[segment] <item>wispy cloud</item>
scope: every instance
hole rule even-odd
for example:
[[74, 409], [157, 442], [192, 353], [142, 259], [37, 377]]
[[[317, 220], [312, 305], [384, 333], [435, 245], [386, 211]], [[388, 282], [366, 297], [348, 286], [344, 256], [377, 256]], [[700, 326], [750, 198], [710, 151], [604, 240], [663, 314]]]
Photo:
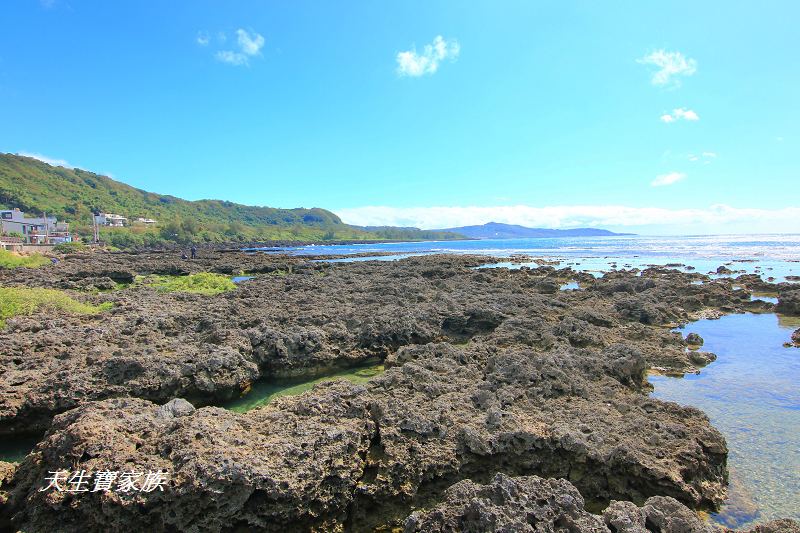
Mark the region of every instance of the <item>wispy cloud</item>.
[[24, 152], [20, 152], [16, 155], [33, 158], [53, 166], [59, 166], [71, 169], [75, 167], [66, 161], [67, 160], [48, 157], [41, 154], [36, 153]]
[[710, 162], [718, 157], [718, 153], [709, 151], [705, 151], [700, 154], [689, 154], [688, 159], [692, 162], [701, 162], [704, 164], [710, 164]]
[[370, 206], [336, 210], [337, 214], [347, 223], [359, 225], [381, 225], [408, 226], [431, 229], [483, 224], [491, 221], [534, 227], [559, 228], [592, 227], [694, 227], [706, 231], [712, 227], [733, 228], [732, 223], [752, 233], [754, 227], [766, 230], [795, 231], [800, 229], [800, 206], [778, 209], [736, 208], [720, 204], [703, 209], [675, 209], [613, 205], [592, 206], [588, 205], [538, 207], [524, 205], [508, 206], [446, 206], [401, 208], [385, 206]]
[[658, 70], [653, 73], [651, 80], [652, 84], [659, 86], [664, 86], [671, 85], [676, 87], [680, 85], [680, 79], [673, 79], [678, 76], [689, 76], [695, 73], [697, 69], [697, 62], [693, 59], [685, 57], [681, 52], [669, 52], [663, 49], [659, 49], [636, 61], [642, 64], [657, 66]]
[[197, 44], [201, 46], [207, 46], [210, 42], [210, 37], [208, 32], [206, 31], [200, 31], [197, 35], [196, 40]]
[[416, 77], [433, 74], [438, 70], [440, 63], [446, 59], [454, 60], [460, 55], [460, 45], [458, 41], [454, 39], [445, 40], [441, 35], [435, 37], [432, 43], [425, 46], [421, 54], [414, 49], [397, 53], [396, 58], [398, 74], [402, 76]]
[[220, 51], [215, 54], [216, 59], [221, 62], [226, 63], [237, 66], [244, 66], [249, 65], [249, 58], [245, 54], [238, 52], [227, 50], [223, 51]]
[[672, 113], [666, 113], [661, 116], [660, 119], [662, 122], [669, 123], [675, 122], [679, 120], [694, 121], [698, 121], [700, 117], [695, 111], [689, 109], [683, 108], [677, 108], [672, 111]]
[[684, 173], [678, 172], [669, 172], [671, 173], [663, 174], [658, 176], [651, 182], [651, 186], [656, 187], [666, 186], [674, 184], [684, 179], [688, 176]]
[[[237, 66], [248, 66], [251, 58], [261, 55], [261, 50], [265, 43], [265, 39], [261, 34], [254, 32], [250, 32], [244, 29], [238, 29], [236, 32], [237, 42], [236, 40], [237, 48], [233, 50], [221, 50], [215, 53], [215, 57], [218, 61]], [[199, 34], [197, 41], [199, 45], [206, 46], [210, 41], [208, 34]], [[224, 42], [226, 39], [223, 33], [220, 41]]]

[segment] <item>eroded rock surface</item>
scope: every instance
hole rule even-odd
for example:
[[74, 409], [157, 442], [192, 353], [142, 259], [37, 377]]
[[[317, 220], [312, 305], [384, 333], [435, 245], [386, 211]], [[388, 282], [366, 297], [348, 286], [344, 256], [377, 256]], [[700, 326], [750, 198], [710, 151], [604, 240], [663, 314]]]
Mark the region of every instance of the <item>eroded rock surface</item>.
[[564, 479], [543, 479], [535, 476], [511, 478], [499, 473], [486, 485], [477, 484], [469, 480], [462, 481], [447, 489], [444, 501], [431, 510], [415, 512], [405, 520], [404, 533], [478, 533], [490, 531], [545, 532], [561, 530], [594, 533], [606, 533], [610, 530], [605, 526], [602, 517], [587, 512], [584, 508], [584, 501], [578, 490]]
[[776, 308], [777, 312], [789, 315], [800, 316], [800, 289], [796, 289], [794, 290], [787, 290], [779, 292], [778, 301]]
[[[713, 354], [687, 351], [687, 341], [671, 328], [693, 319], [749, 309], [750, 295], [727, 280], [691, 284], [703, 275], [656, 268], [640, 272], [615, 271], [600, 279], [547, 265], [531, 269], [473, 269], [488, 258], [449, 256], [412, 258], [402, 261], [330, 265], [298, 258], [221, 254], [190, 263], [155, 254], [72, 257], [27, 278], [24, 273], [2, 273], [0, 283], [75, 289], [138, 274], [244, 270], [261, 274], [230, 292], [214, 296], [159, 292], [140, 286], [98, 294], [72, 292], [84, 298], [115, 303], [114, 310], [92, 317], [39, 315], [9, 320], [0, 337], [0, 435], [49, 430], [45, 437], [1, 489], [10, 496], [0, 515], [24, 531], [142, 528], [151, 531], [330, 531], [369, 531], [379, 527], [402, 527], [413, 508], [431, 509], [445, 501], [445, 489], [465, 479], [490, 484], [496, 475], [541, 477], [554, 494], [581, 496], [602, 505], [612, 500], [646, 502], [660, 496], [693, 508], [713, 507], [723, 499], [727, 473], [725, 441], [700, 411], [649, 398], [645, 371], [691, 372], [713, 360]], [[235, 396], [263, 377], [310, 376], [372, 360], [384, 360], [388, 371], [361, 386], [335, 381], [242, 415], [207, 406]], [[166, 490], [147, 493], [57, 493], [39, 490], [49, 470], [163, 470], [170, 473]], [[582, 290], [558, 291], [567, 280], [580, 280]], [[664, 519], [683, 516], [676, 506]]]
[[[280, 531], [306, 531], [313, 525], [323, 530], [342, 523], [355, 486], [363, 472], [363, 462], [375, 428], [366, 410], [362, 389], [336, 383], [313, 397], [239, 415], [219, 408], [181, 409], [179, 414], [141, 399], [115, 399], [89, 403], [57, 417], [49, 436], [20, 464], [10, 490], [9, 507], [14, 511], [14, 523], [26, 531], [122, 531], [135, 524], [139, 531], [222, 531], [241, 526], [251, 530]], [[118, 492], [75, 493], [51, 491], [39, 492], [49, 471], [161, 471], [170, 472], [164, 491], [122, 493]]]
[[[482, 485], [469, 480], [462, 481], [445, 490], [445, 500], [431, 509], [414, 512], [405, 521], [404, 533], [479, 533], [497, 531], [540, 533], [561, 531], [595, 533], [722, 533], [729, 530], [701, 520], [697, 514], [673, 498], [659, 496], [651, 497], [640, 507], [629, 501], [613, 501], [600, 516], [586, 512], [584, 499], [572, 484], [563, 479], [545, 479], [535, 476], [509, 477], [498, 473], [488, 484]], [[749, 533], [780, 531], [792, 533], [800, 530], [800, 525], [790, 520], [778, 520], [752, 528]]]
[[[690, 284], [691, 277], [672, 271], [645, 271], [641, 277], [621, 271], [600, 279], [548, 266], [515, 271], [503, 269], [471, 270], [487, 258], [443, 256], [402, 261], [331, 265], [278, 256], [223, 254], [200, 261], [182, 261], [166, 254], [100, 254], [73, 257], [39, 270], [0, 272], [0, 283], [39, 286], [68, 286], [72, 279], [128, 279], [129, 275], [198, 271], [203, 268], [219, 271], [236, 271], [235, 265], [263, 274], [231, 292], [212, 297], [180, 293], [161, 293], [144, 286], [98, 294], [73, 292], [79, 299], [114, 302], [113, 310], [91, 317], [41, 315], [12, 319], [0, 334], [0, 435], [44, 431], [54, 415], [87, 401], [115, 397], [139, 397], [162, 403], [181, 396], [200, 406], [234, 398], [258, 378], [311, 376], [390, 356], [404, 346], [446, 341], [457, 343], [480, 341], [501, 346], [524, 345], [542, 351], [559, 346], [598, 349], [621, 341], [638, 346], [649, 366], [675, 373], [694, 370], [696, 365], [685, 352], [681, 337], [657, 326], [681, 323], [701, 315], [745, 310], [748, 301], [725, 283]], [[543, 294], [538, 288], [545, 281], [557, 283], [579, 277], [586, 290]]]
[[[468, 349], [441, 344], [418, 347], [401, 365], [370, 381], [365, 388], [340, 381], [321, 385], [305, 395], [285, 399], [241, 415], [211, 407], [193, 410], [178, 400], [161, 407], [139, 399], [117, 399], [87, 403], [57, 417], [48, 436], [20, 466], [11, 485], [8, 508], [15, 524], [37, 531], [60, 525], [65, 531], [78, 530], [79, 524], [123, 524], [138, 520], [152, 530], [225, 530], [228, 524], [269, 531], [345, 527], [357, 532], [403, 521], [410, 506], [435, 501], [443, 488], [465, 477], [491, 476], [496, 472], [566, 478], [595, 499], [642, 499], [655, 494], [669, 494], [694, 506], [720, 501], [725, 475], [725, 442], [699, 411], [651, 400], [638, 391], [643, 366], [635, 362], [641, 355], [617, 345], [594, 357], [568, 350], [544, 358], [525, 350], [499, 357], [489, 349]], [[50, 470], [128, 470], [133, 469], [171, 472], [166, 491], [131, 497], [99, 493], [65, 494], [38, 491]]]

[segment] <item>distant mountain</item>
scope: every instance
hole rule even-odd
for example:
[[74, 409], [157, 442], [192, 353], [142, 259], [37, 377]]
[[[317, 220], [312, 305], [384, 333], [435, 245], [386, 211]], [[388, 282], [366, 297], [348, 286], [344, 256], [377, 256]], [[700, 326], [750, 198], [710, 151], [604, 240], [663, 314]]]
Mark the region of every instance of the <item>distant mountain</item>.
[[91, 217], [93, 212], [100, 211], [122, 215], [133, 221], [139, 217], [158, 220], [155, 227], [134, 226], [122, 228], [102, 228], [102, 238], [120, 247], [143, 244], [156, 244], [161, 241], [194, 242], [293, 240], [318, 241], [343, 240], [406, 240], [461, 239], [460, 235], [420, 230], [416, 228], [364, 228], [343, 223], [336, 214], [321, 208], [304, 208], [286, 209], [246, 205], [220, 200], [205, 200], [191, 201], [138, 189], [105, 176], [83, 170], [50, 165], [34, 158], [10, 154], [0, 154], [0, 208], [17, 208], [35, 215], [46, 213], [70, 224], [73, 231], [86, 236], [91, 236]]
[[629, 233], [617, 233], [602, 229], [590, 228], [580, 228], [560, 230], [559, 229], [529, 228], [524, 226], [492, 222], [481, 225], [466, 226], [442, 229], [431, 231], [458, 233], [472, 239], [497, 239], [567, 237], [634, 235]]

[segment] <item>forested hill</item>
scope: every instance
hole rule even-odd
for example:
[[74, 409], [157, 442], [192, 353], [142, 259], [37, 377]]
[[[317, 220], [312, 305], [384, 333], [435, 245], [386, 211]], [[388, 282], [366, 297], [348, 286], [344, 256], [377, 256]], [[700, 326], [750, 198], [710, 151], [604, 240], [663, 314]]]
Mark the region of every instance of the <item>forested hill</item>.
[[172, 196], [147, 192], [98, 174], [78, 169], [55, 167], [35, 159], [8, 154], [0, 154], [0, 203], [38, 214], [44, 211], [77, 225], [90, 225], [93, 211], [117, 213], [132, 219], [140, 217], [166, 221], [177, 219], [190, 219], [201, 225], [220, 225], [222, 230], [234, 225], [265, 226], [301, 225], [334, 228], [344, 225], [336, 215], [323, 209], [280, 209], [248, 206], [229, 202], [213, 200], [189, 201]]
[[[252, 206], [217, 200], [186, 201], [180, 198], [143, 191], [107, 177], [83, 170], [52, 166], [36, 159], [12, 154], [0, 154], [0, 205], [9, 208], [17, 207], [36, 216], [44, 212], [71, 223], [73, 229], [85, 235], [91, 234], [91, 213], [98, 211], [120, 214], [132, 221], [140, 217], [158, 220], [156, 227], [136, 225], [118, 230], [106, 229], [104, 237], [118, 245], [151, 244], [161, 240], [218, 242], [236, 240], [242, 241], [284, 239], [311, 241], [341, 239], [369, 240], [387, 238], [381, 231], [371, 232], [363, 228], [345, 224], [332, 212], [319, 208], [284, 209]], [[417, 239], [461, 237], [453, 234], [423, 232], [413, 229], [403, 229], [389, 238]]]

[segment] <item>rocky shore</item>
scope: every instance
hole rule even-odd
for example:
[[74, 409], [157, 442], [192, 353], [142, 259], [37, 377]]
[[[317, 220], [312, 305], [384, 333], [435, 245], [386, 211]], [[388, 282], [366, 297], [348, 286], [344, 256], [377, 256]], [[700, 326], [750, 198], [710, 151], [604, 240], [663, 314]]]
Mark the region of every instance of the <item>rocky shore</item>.
[[[476, 256], [425, 256], [393, 262], [323, 263], [308, 257], [205, 251], [200, 259], [186, 262], [169, 253], [75, 254], [44, 268], [0, 271], [0, 286], [59, 288], [86, 302], [113, 302], [112, 310], [88, 317], [43, 312], [10, 319], [0, 333], [0, 438], [42, 437], [35, 449], [19, 464], [0, 463], [0, 527], [15, 531], [476, 531], [715, 531], [692, 511], [713, 509], [724, 499], [727, 477], [725, 440], [700, 411], [648, 398], [647, 371], [674, 374], [694, 372], [715, 358], [702, 350], [702, 339], [685, 339], [671, 328], [697, 318], [748, 311], [772, 312], [777, 306], [750, 298], [752, 291], [776, 293], [781, 312], [800, 315], [796, 285], [765, 283], [755, 275], [721, 280], [659, 268], [594, 276], [549, 266], [514, 270], [478, 267], [494, 259]], [[388, 370], [362, 386], [340, 381], [319, 384], [311, 391], [239, 415], [216, 406], [247, 392], [255, 380], [318, 376], [380, 359]], [[151, 492], [41, 492], [50, 471], [167, 471], [165, 489]], [[139, 275], [185, 275], [199, 272], [254, 275], [234, 290], [214, 296], [162, 291], [134, 282]], [[758, 531], [800, 531], [795, 523], [784, 521], [761, 526]], [[559, 290], [568, 281], [578, 281], [580, 290]]]

